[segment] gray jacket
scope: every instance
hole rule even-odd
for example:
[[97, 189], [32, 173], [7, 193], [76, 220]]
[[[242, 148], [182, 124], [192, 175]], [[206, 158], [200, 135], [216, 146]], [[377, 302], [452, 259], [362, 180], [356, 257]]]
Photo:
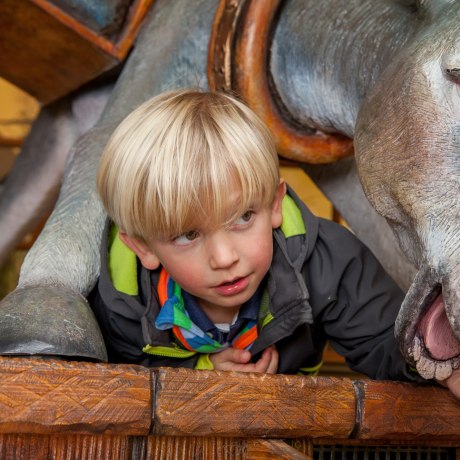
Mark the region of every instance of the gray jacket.
[[[297, 373], [300, 369], [313, 367], [321, 361], [322, 352], [328, 339], [334, 349], [345, 357], [351, 369], [376, 379], [421, 380], [416, 374], [408, 371], [394, 337], [394, 323], [404, 295], [383, 269], [370, 251], [348, 230], [332, 222], [315, 217], [290, 188], [288, 192], [299, 208], [307, 233], [286, 238], [280, 228], [273, 231], [274, 256], [266, 279], [269, 298], [269, 309], [273, 319], [261, 329], [251, 351], [255, 360], [266, 347], [275, 343], [279, 354], [279, 373]], [[90, 301], [103, 332], [111, 361], [136, 363], [148, 366], [194, 367], [198, 356], [182, 359], [146, 354], [142, 350], [145, 345], [170, 347], [174, 339], [169, 331], [158, 331], [153, 324], [160, 308], [155, 286], [160, 272], [149, 272], [138, 263], [139, 296], [131, 296], [117, 291], [112, 284], [107, 268], [107, 228], [102, 245], [101, 275]]]

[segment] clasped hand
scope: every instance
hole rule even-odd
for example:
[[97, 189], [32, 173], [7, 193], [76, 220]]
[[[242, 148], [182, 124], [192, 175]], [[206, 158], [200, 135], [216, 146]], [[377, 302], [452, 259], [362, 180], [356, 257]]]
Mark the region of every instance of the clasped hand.
[[275, 346], [271, 346], [263, 351], [262, 355], [257, 362], [254, 363], [250, 362], [252, 354], [248, 351], [234, 348], [228, 348], [220, 352], [212, 354], [210, 358], [215, 370], [246, 372], [253, 372], [275, 374], [278, 368], [278, 353]]

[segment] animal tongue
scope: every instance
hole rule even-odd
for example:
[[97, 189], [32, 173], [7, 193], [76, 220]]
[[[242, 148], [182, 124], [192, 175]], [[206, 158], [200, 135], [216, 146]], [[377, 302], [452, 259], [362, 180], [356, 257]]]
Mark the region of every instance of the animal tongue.
[[432, 358], [439, 360], [447, 360], [460, 354], [460, 343], [453, 333], [445, 312], [443, 297], [440, 294], [435, 300], [420, 322], [419, 331], [423, 337], [424, 343]]

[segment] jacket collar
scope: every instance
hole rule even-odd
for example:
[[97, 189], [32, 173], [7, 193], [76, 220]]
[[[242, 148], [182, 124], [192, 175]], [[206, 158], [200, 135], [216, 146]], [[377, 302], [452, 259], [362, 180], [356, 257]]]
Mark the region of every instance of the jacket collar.
[[292, 189], [288, 187], [288, 194], [294, 201], [301, 213], [301, 218], [306, 228], [306, 233], [286, 237], [280, 228], [273, 231], [273, 260], [267, 276], [267, 285], [270, 302], [270, 312], [274, 319], [264, 327], [258, 339], [253, 345], [251, 352], [255, 354], [275, 342], [289, 335], [301, 324], [313, 324], [312, 308], [309, 302], [309, 293], [302, 273], [302, 269], [312, 251], [318, 230], [318, 220], [304, 205]]
[[[292, 189], [288, 186], [288, 194], [300, 210], [301, 218], [306, 228], [306, 233], [286, 237], [280, 228], [273, 231], [273, 260], [267, 276], [267, 287], [270, 300], [270, 312], [274, 318], [271, 322], [264, 327], [263, 333], [254, 344], [252, 350], [255, 354], [258, 348], [262, 349], [280, 339], [291, 334], [300, 324], [311, 324], [313, 320], [312, 309], [309, 303], [309, 293], [302, 274], [302, 268], [313, 250], [318, 231], [318, 220], [305, 206]], [[100, 281], [100, 288], [101, 294], [107, 307], [126, 318], [141, 321], [144, 340], [150, 344], [167, 341], [167, 335], [162, 331], [158, 331], [154, 326], [155, 317], [159, 310], [158, 300], [152, 287], [151, 273], [138, 264], [138, 272], [139, 291], [138, 295], [133, 296], [116, 290], [111, 282], [107, 264], [109, 239], [109, 230], [112, 224], [108, 222], [103, 238], [102, 251], [102, 263]]]

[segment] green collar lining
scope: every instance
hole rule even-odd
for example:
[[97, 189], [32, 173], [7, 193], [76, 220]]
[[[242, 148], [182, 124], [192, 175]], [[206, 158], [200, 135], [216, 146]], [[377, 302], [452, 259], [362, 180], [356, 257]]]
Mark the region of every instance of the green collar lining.
[[282, 211], [283, 221], [281, 225], [281, 229], [286, 238], [294, 236], [306, 234], [306, 230], [304, 221], [302, 217], [301, 211], [295, 202], [293, 198], [286, 194], [282, 202]]
[[133, 296], [138, 295], [139, 291], [137, 277], [137, 258], [135, 253], [130, 249], [120, 240], [118, 228], [114, 225], [110, 229], [108, 245], [109, 246], [108, 263], [108, 268], [111, 280], [116, 290], [123, 293]]

